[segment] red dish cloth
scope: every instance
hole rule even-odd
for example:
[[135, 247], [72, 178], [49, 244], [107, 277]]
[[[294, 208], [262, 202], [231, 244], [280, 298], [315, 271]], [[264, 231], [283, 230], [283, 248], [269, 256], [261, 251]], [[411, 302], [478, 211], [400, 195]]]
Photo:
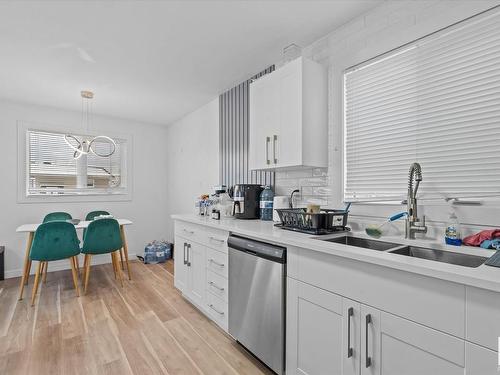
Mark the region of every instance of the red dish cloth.
[[468, 236], [463, 239], [463, 244], [469, 246], [480, 246], [483, 241], [487, 240], [491, 240], [496, 238], [500, 238], [500, 229], [494, 229], [492, 230], [484, 230], [480, 232], [473, 235]]

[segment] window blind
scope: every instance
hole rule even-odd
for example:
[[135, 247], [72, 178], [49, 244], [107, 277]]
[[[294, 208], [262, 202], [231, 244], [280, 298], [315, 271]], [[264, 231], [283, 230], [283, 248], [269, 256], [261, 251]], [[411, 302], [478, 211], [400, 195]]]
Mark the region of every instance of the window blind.
[[[27, 134], [28, 152], [28, 164], [27, 168], [28, 178], [27, 195], [58, 193], [57, 194], [78, 194], [106, 192], [112, 189], [122, 187], [121, 174], [121, 150], [124, 141], [115, 139], [117, 146], [115, 153], [108, 157], [99, 157], [90, 152], [87, 156], [87, 189], [78, 189], [76, 183], [76, 171], [77, 163], [73, 156], [74, 152], [64, 139], [64, 134], [52, 132], [29, 130]], [[99, 154], [107, 154], [112, 150], [110, 143], [103, 141], [95, 141], [93, 147]], [[81, 141], [84, 136], [74, 136]]]
[[346, 201], [400, 200], [406, 196], [409, 165], [416, 161], [422, 165], [423, 179], [419, 189], [419, 197], [432, 198], [500, 195], [500, 26], [500, 11], [475, 17], [345, 72], [344, 77], [344, 197]]

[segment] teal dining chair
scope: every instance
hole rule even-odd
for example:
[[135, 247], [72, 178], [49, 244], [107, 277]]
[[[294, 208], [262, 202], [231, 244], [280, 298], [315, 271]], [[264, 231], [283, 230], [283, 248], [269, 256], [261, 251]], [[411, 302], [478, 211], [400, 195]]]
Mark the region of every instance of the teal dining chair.
[[[58, 221], [64, 221], [71, 220], [72, 216], [68, 213], [64, 212], [52, 212], [44, 216], [43, 223]], [[43, 280], [44, 284], [46, 282], [47, 274], [47, 268], [48, 264], [44, 263], [42, 265], [41, 275], [43, 276]], [[31, 268], [31, 261], [29, 264], [30, 270]]]
[[50, 221], [39, 225], [35, 232], [29, 255], [31, 261], [38, 261], [39, 263], [35, 275], [35, 279], [32, 294], [31, 304], [33, 307], [35, 301], [41, 275], [45, 264], [45, 269], [48, 262], [65, 259], [69, 259], [70, 261], [74, 286], [76, 290], [76, 295], [79, 296], [78, 279], [78, 275], [76, 269], [76, 256], [80, 253], [79, 240], [74, 225], [68, 222], [62, 221]]
[[72, 217], [69, 213], [63, 212], [51, 212], [44, 217], [43, 222], [44, 223], [50, 222], [53, 221], [63, 221], [70, 220], [73, 218]]
[[107, 211], [99, 210], [95, 210], [97, 211], [92, 211], [87, 214], [85, 220], [87, 221], [91, 221], [95, 219], [97, 217], [103, 215], [109, 215], [111, 214]]
[[85, 255], [84, 260], [83, 272], [84, 288], [84, 293], [86, 293], [89, 279], [91, 259], [93, 255], [110, 253], [115, 277], [118, 277], [122, 286], [123, 286], [123, 279], [120, 265], [119, 267], [118, 254], [123, 245], [118, 222], [118, 220], [109, 218], [111, 219], [101, 219], [93, 221], [88, 225], [87, 230], [84, 236], [83, 241], [82, 253]]

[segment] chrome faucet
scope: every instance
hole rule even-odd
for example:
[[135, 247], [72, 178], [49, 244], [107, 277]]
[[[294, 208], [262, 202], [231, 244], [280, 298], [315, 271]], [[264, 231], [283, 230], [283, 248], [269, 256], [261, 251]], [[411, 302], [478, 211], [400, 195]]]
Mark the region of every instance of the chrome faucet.
[[[409, 175], [408, 185], [407, 208], [407, 212], [405, 230], [405, 238], [410, 239], [415, 239], [415, 233], [427, 233], [427, 228], [425, 224], [425, 216], [423, 216], [422, 221], [418, 218], [417, 203], [417, 198], [416, 198], [419, 185], [422, 180], [422, 174], [421, 167], [419, 163], [414, 163], [410, 166]], [[415, 186], [413, 186], [414, 180], [415, 182]]]

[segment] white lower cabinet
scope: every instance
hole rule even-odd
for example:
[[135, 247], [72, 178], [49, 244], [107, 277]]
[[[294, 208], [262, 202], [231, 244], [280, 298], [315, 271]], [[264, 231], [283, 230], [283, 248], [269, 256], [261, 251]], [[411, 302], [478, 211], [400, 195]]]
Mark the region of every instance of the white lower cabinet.
[[175, 236], [175, 243], [174, 266], [174, 284], [177, 289], [184, 293], [187, 292], [188, 272], [188, 268], [186, 259], [187, 255], [187, 247], [188, 241], [180, 236]]
[[453, 375], [464, 374], [465, 362], [464, 348], [465, 341], [360, 303], [299, 281], [289, 278], [288, 283], [287, 322], [287, 375], [294, 375], [421, 375], [425, 374]]
[[500, 366], [498, 352], [470, 343], [466, 343], [466, 375], [498, 375], [500, 371]]
[[286, 371], [287, 375], [341, 374], [342, 362], [343, 310], [341, 297], [293, 279], [287, 278], [287, 315], [286, 334], [287, 340]]
[[189, 242], [187, 248], [187, 264], [189, 268], [188, 273], [188, 280], [186, 292], [187, 297], [194, 303], [197, 305], [202, 306], [205, 300], [206, 286], [206, 251], [203, 245], [193, 242]]
[[227, 242], [228, 233], [220, 231], [215, 232], [211, 229], [193, 225], [187, 226], [182, 223], [178, 226], [176, 222], [175, 250], [174, 263], [174, 286], [180, 290], [185, 297], [222, 328], [227, 331], [228, 321], [228, 306], [227, 295], [228, 291], [227, 268], [228, 263]]

